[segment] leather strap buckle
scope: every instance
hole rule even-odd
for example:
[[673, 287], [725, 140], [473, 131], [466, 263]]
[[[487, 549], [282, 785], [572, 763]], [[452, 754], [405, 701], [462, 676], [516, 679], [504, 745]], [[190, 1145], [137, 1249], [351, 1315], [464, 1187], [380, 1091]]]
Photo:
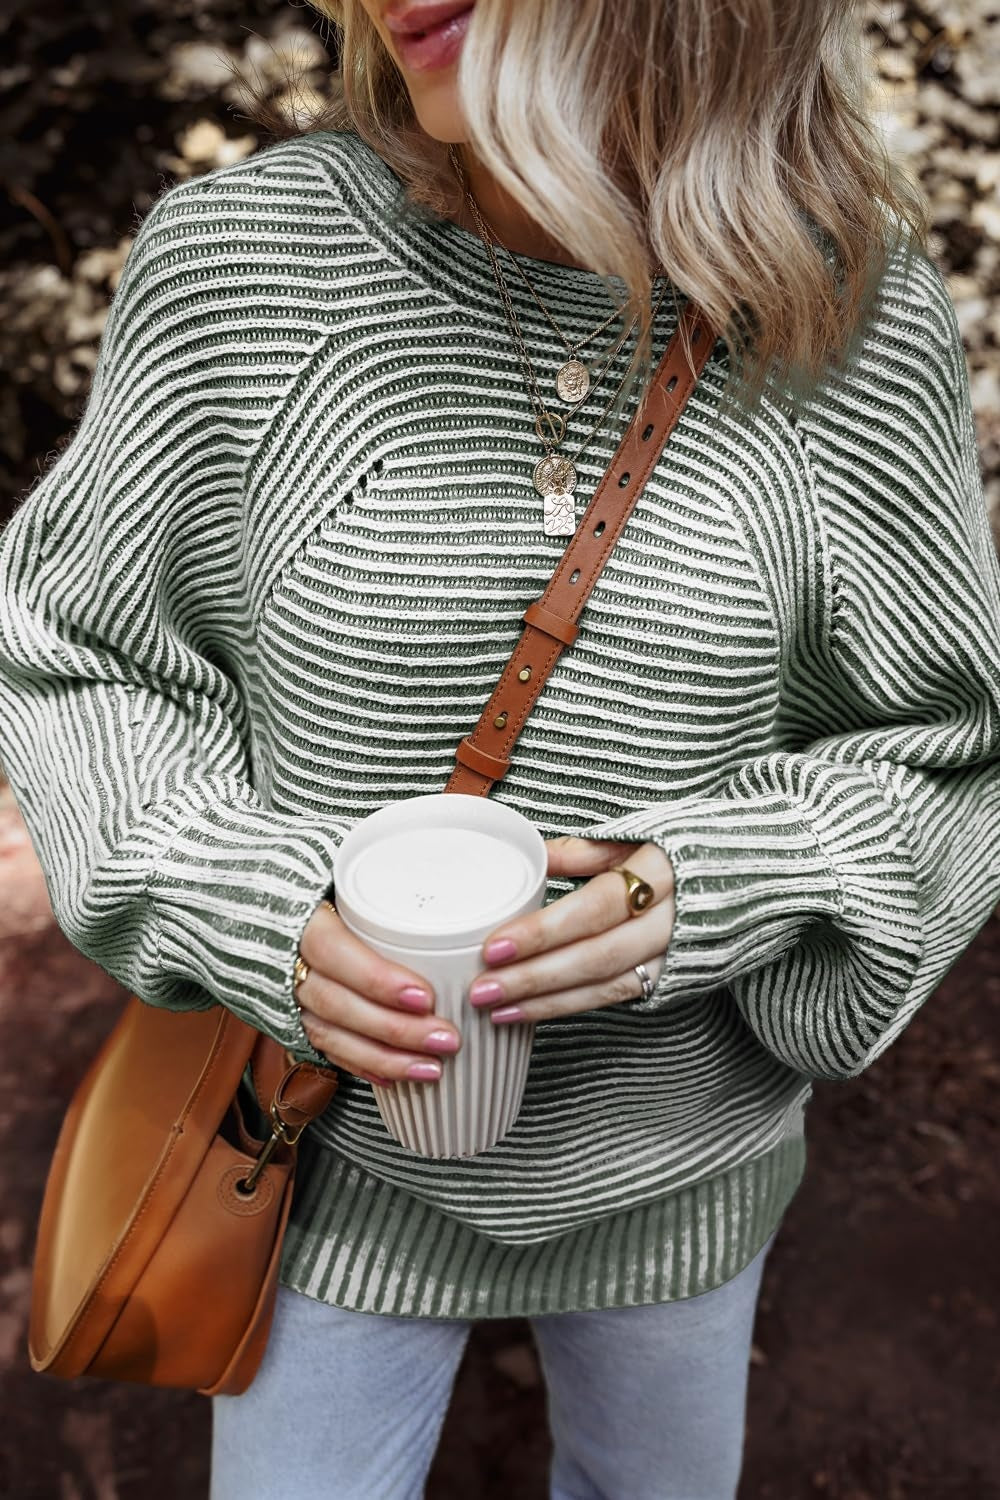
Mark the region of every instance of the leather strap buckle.
[[573, 644], [579, 632], [578, 626], [545, 606], [539, 601], [534, 601], [526, 610], [522, 617], [524, 621], [568, 646]]
[[472, 770], [496, 780], [502, 778], [510, 767], [511, 761], [507, 759], [496, 757], [482, 750], [473, 744], [468, 737], [463, 737], [455, 750], [456, 758]]

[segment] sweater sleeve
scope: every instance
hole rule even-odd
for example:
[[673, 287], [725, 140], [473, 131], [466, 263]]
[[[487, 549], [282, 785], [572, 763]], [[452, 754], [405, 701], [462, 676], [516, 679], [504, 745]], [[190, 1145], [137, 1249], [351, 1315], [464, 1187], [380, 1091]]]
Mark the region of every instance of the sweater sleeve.
[[145, 1002], [184, 1011], [220, 1003], [300, 1057], [324, 1061], [307, 1040], [292, 992], [292, 970], [302, 929], [331, 883], [333, 858], [348, 825], [325, 814], [266, 804], [254, 784], [245, 692], [233, 666], [249, 624], [239, 596], [244, 541], [241, 500], [245, 456], [266, 425], [267, 409], [224, 397], [205, 304], [205, 278], [213, 275], [201, 202], [204, 180], [167, 189], [141, 224], [112, 302], [86, 409], [70, 443], [16, 509], [0, 538], [0, 703], [3, 765], [41, 864], [56, 922], [73, 945]]
[[938, 269], [924, 257], [914, 285], [889, 303], [852, 362], [802, 410], [796, 423], [807, 468], [820, 556], [816, 602], [800, 601], [798, 720], [812, 725], [803, 742], [747, 761], [707, 794], [638, 808], [581, 835], [656, 843], [674, 862], [676, 921], [656, 989], [647, 1001], [625, 1002], [635, 1011], [657, 1011], [677, 999], [725, 987], [759, 1042], [792, 1069], [816, 1078], [839, 1079], [859, 1075], [895, 1039], [984, 925], [1000, 897], [1000, 574], [986, 509], [962, 342], [953, 305]]

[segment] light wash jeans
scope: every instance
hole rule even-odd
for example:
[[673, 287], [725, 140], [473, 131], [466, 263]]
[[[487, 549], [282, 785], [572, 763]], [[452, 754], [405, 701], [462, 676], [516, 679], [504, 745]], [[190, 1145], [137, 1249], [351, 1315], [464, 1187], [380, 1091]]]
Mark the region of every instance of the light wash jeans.
[[[540, 1315], [529, 1318], [547, 1386], [547, 1412], [553, 1445], [550, 1500], [734, 1500], [742, 1464], [750, 1347], [762, 1270], [777, 1230], [747, 1266], [726, 1284], [695, 1297], [639, 1307]], [[265, 1357], [251, 1386], [240, 1396], [212, 1396], [212, 1500], [421, 1500], [470, 1328], [470, 1320], [396, 1316], [339, 1309], [280, 1286]]]

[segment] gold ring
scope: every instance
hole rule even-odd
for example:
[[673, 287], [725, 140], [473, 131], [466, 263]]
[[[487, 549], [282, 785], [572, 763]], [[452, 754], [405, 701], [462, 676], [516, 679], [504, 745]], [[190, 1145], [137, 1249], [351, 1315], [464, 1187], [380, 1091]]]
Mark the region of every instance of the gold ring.
[[626, 880], [628, 909], [630, 917], [638, 915], [650, 905], [654, 898], [654, 891], [650, 884], [625, 867], [613, 867], [614, 872], [621, 874]]
[[309, 966], [300, 955], [297, 955], [294, 966], [293, 975], [293, 990], [297, 989], [299, 985], [303, 982], [310, 972]]
[[334, 904], [331, 900], [324, 898], [320, 904], [336, 914], [337, 910]]

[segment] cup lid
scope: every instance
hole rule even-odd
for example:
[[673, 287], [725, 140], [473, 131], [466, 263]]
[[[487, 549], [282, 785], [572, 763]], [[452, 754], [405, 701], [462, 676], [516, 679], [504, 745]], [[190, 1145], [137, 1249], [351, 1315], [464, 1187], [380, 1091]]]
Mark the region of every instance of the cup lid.
[[382, 941], [412, 948], [464, 947], [481, 942], [499, 923], [541, 904], [547, 879], [547, 855], [543, 838], [526, 817], [506, 806], [473, 795], [448, 793], [402, 799], [372, 813], [350, 831], [337, 852], [334, 871], [335, 904], [352, 929]]

